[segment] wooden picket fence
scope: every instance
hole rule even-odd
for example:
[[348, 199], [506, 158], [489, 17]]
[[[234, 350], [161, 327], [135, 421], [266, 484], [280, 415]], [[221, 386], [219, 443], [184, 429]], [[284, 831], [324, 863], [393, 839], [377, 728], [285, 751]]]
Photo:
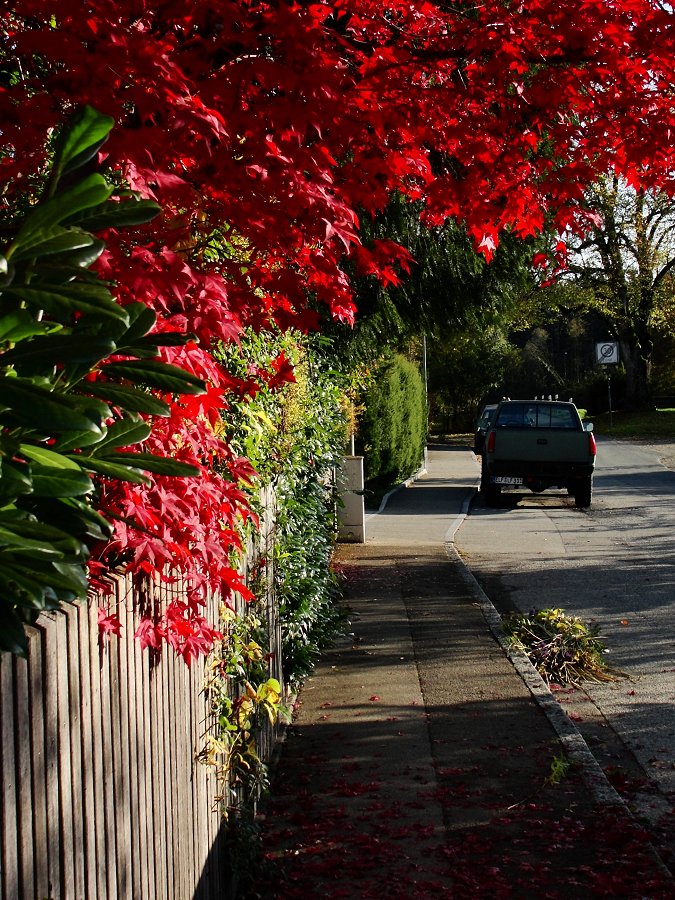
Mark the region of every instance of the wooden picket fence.
[[[133, 637], [141, 607], [167, 601], [170, 587], [149, 584], [140, 598], [128, 577], [115, 578], [111, 610], [119, 613], [123, 635], [100, 643], [96, 602], [68, 607], [63, 613], [41, 617], [29, 634], [28, 659], [0, 655], [0, 781], [0, 899], [5, 900], [137, 900], [224, 900], [230, 893], [221, 810], [216, 800], [220, 789], [213, 770], [195, 761], [210, 725], [202, 660], [188, 667], [171, 652], [142, 652]], [[249, 557], [268, 553], [274, 525], [270, 502], [257, 547], [249, 549]], [[273, 641], [280, 638], [271, 591], [267, 604]], [[217, 621], [217, 601], [214, 597], [206, 614], [210, 621]], [[274, 739], [268, 734], [263, 744], [269, 753]]]

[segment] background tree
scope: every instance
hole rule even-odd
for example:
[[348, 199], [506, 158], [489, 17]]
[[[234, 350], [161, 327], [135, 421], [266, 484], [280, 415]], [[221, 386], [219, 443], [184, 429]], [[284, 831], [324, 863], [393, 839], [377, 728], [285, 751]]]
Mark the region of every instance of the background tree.
[[607, 335], [619, 341], [621, 358], [626, 374], [626, 402], [634, 408], [653, 406], [651, 379], [655, 337], [668, 332], [669, 313], [673, 300], [673, 269], [675, 265], [675, 203], [666, 195], [637, 189], [616, 176], [604, 178], [586, 193], [586, 202], [595, 217], [595, 223], [585, 237], [565, 236], [566, 265], [561, 277], [564, 286], [572, 280], [574, 287], [558, 298], [573, 307], [575, 296], [582, 308], [595, 311], [605, 324]]
[[367, 366], [392, 349], [402, 351], [422, 369], [426, 363], [431, 426], [443, 432], [470, 427], [481, 397], [502, 383], [505, 371], [513, 365], [514, 351], [507, 342], [508, 330], [530, 310], [525, 299], [536, 289], [531, 263], [535, 242], [505, 235], [489, 263], [476, 251], [463, 225], [452, 220], [437, 228], [423, 227], [419, 221], [420, 207], [397, 194], [382, 214], [362, 226], [362, 238], [367, 248], [374, 241], [395, 243], [407, 253], [399, 256], [398, 267], [392, 267], [386, 283], [373, 277], [356, 277], [354, 283], [359, 312], [353, 329], [334, 328], [341, 356]]
[[481, 402], [501, 399], [507, 372], [516, 365], [518, 354], [502, 329], [495, 327], [481, 330], [470, 331], [430, 341], [429, 350], [428, 383], [430, 403], [430, 420], [432, 432], [445, 434], [471, 430]]

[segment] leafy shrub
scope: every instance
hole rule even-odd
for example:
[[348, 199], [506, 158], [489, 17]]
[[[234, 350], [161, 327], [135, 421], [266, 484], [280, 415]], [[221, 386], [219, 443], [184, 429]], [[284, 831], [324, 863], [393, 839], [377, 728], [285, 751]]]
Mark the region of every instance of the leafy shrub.
[[199, 755], [200, 761], [215, 768], [221, 788], [224, 816], [244, 810], [257, 801], [260, 791], [267, 787], [267, 768], [259, 756], [256, 739], [265, 722], [273, 726], [279, 721], [288, 722], [291, 714], [281, 701], [282, 687], [277, 679], [270, 677], [266, 650], [259, 641], [267, 641], [262, 617], [251, 609], [246, 616], [239, 617], [230, 609], [223, 612], [224, 640], [209, 657], [205, 690], [215, 722], [214, 731], [206, 736], [205, 745]]
[[364, 398], [365, 410], [361, 419], [358, 448], [364, 457], [365, 476], [368, 488], [377, 492], [388, 487], [413, 474], [421, 463], [426, 437], [426, 408], [423, 382], [417, 367], [403, 356], [395, 354], [384, 362], [375, 374]]
[[623, 674], [607, 666], [603, 656], [608, 652], [598, 637], [598, 626], [585, 624], [579, 617], [568, 616], [560, 609], [544, 609], [537, 611], [532, 611], [527, 615], [515, 614], [504, 621], [504, 629], [513, 644], [524, 651], [538, 671], [547, 682], [576, 685], [583, 681], [606, 682], [615, 680]]
[[[229, 407], [227, 419], [230, 444], [248, 457], [259, 474], [257, 485], [270, 484], [275, 488], [277, 504], [274, 543], [274, 587], [282, 629], [282, 665], [285, 682], [296, 683], [309, 673], [340, 618], [336, 602], [338, 591], [331, 565], [335, 539], [335, 501], [333, 475], [343, 453], [345, 438], [345, 416], [342, 405], [344, 378], [332, 366], [326, 339], [306, 337], [291, 331], [285, 334], [247, 332], [239, 347], [229, 346], [221, 350], [229, 371], [243, 378], [255, 370], [262, 384], [257, 394]], [[282, 392], [276, 375], [290, 366], [293, 372], [291, 384], [286, 373]]]
[[204, 391], [204, 383], [184, 370], [157, 360], [158, 346], [185, 344], [185, 335], [151, 333], [157, 316], [142, 303], [119, 306], [102, 280], [90, 268], [106, 247], [90, 230], [138, 224], [154, 218], [160, 207], [112, 187], [101, 175], [82, 171], [105, 141], [114, 122], [87, 106], [73, 119], [56, 144], [50, 176], [42, 196], [19, 220], [8, 224], [12, 237], [0, 257], [0, 636], [0, 650], [26, 653], [25, 624], [34, 622], [41, 612], [84, 597], [88, 587], [87, 563], [91, 544], [110, 538], [111, 525], [96, 509], [98, 477], [137, 483], [147, 481], [144, 471], [181, 476], [198, 474], [195, 467], [159, 455], [127, 449], [146, 440], [152, 431], [144, 415], [168, 416], [170, 407], [147, 389], [195, 395]]

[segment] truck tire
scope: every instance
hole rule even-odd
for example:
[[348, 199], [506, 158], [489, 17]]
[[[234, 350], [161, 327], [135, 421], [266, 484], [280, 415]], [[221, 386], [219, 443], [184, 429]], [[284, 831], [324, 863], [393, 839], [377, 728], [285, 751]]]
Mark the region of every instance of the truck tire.
[[501, 485], [488, 484], [484, 493], [486, 506], [495, 506], [499, 505], [501, 494]]
[[489, 474], [488, 473], [485, 458], [483, 455], [481, 462], [481, 471], [480, 490], [483, 494], [487, 494], [490, 484]]
[[483, 495], [485, 504], [489, 506], [494, 506], [498, 505], [501, 494], [501, 486], [492, 484], [490, 480], [490, 476], [487, 467], [485, 456], [483, 456], [481, 462], [481, 473], [480, 490]]
[[574, 493], [575, 505], [578, 508], [586, 508], [590, 506], [592, 501], [592, 476], [588, 476], [579, 479], [576, 485]]

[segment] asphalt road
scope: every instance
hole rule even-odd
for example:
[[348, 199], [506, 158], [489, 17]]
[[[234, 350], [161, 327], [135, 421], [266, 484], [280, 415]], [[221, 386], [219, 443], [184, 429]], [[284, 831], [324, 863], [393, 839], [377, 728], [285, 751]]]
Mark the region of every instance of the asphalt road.
[[540, 495], [505, 492], [499, 508], [486, 508], [480, 494], [454, 538], [457, 550], [500, 611], [555, 607], [600, 625], [600, 637], [609, 649], [608, 661], [631, 677], [607, 685], [584, 684], [584, 689], [604, 725], [611, 728], [667, 800], [675, 801], [675, 470], [675, 447], [600, 440], [592, 508], [578, 511], [567, 494], [548, 491]]

